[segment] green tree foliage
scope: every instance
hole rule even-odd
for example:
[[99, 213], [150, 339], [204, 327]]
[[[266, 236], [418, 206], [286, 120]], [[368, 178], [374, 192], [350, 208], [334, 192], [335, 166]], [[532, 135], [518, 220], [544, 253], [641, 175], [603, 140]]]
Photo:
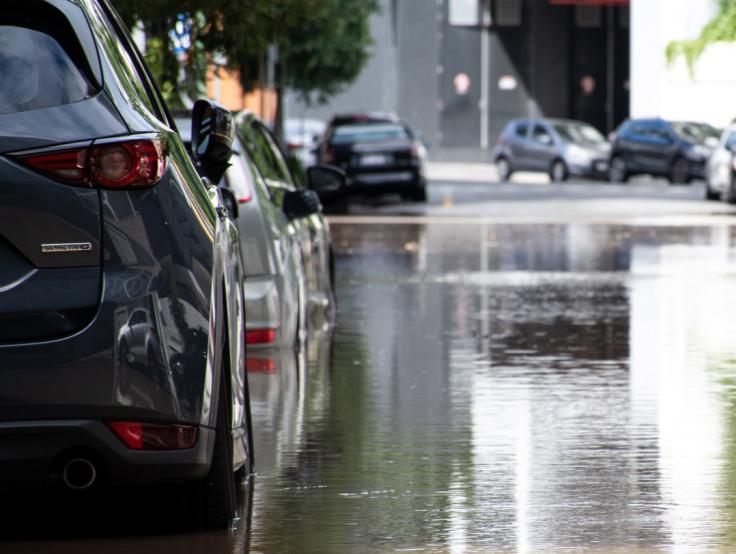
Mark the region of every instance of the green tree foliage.
[[249, 89], [259, 84], [259, 67], [270, 44], [278, 46], [284, 70], [280, 74], [285, 84], [309, 99], [325, 100], [356, 78], [367, 59], [371, 42], [368, 24], [368, 17], [378, 9], [378, 0], [112, 0], [115, 6], [130, 26], [142, 26], [148, 40], [146, 56], [160, 84], [171, 101], [176, 88], [182, 88], [182, 68], [172, 52], [169, 34], [175, 23], [177, 14], [188, 13], [192, 23], [192, 47], [184, 68], [188, 77], [183, 86], [193, 88], [203, 83], [207, 60], [222, 60], [227, 68], [239, 71], [244, 85]]
[[670, 65], [680, 56], [684, 57], [687, 63], [691, 77], [694, 77], [695, 64], [709, 45], [718, 42], [736, 42], [736, 0], [719, 0], [719, 13], [703, 29], [697, 38], [690, 40], [674, 41], [668, 44], [666, 51], [667, 60]]

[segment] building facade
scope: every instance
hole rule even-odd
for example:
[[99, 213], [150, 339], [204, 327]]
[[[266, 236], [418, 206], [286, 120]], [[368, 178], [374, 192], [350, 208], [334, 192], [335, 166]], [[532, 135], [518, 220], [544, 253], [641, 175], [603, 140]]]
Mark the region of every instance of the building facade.
[[308, 107], [294, 97], [287, 103], [287, 116], [327, 119], [337, 112], [372, 111], [393, 111], [420, 131], [431, 147], [432, 159], [474, 161], [489, 160], [498, 134], [509, 120], [520, 117], [559, 117], [587, 121], [606, 134], [630, 116], [701, 120], [722, 126], [736, 115], [731, 106], [736, 98], [736, 65], [727, 63], [736, 52], [730, 44], [710, 47], [691, 75], [682, 59], [669, 66], [664, 52], [669, 41], [694, 38], [717, 11], [717, 0], [383, 0], [382, 11], [373, 17], [374, 55], [358, 81], [326, 106]]

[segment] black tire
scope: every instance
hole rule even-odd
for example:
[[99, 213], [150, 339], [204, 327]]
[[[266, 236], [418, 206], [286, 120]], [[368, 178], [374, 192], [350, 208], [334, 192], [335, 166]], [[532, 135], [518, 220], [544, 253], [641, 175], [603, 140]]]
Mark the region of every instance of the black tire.
[[671, 184], [686, 184], [690, 182], [691, 176], [690, 164], [685, 158], [679, 157], [674, 160], [670, 169], [669, 180]]
[[416, 202], [427, 202], [427, 195], [426, 188], [423, 186], [413, 191], [411, 195], [411, 199]]
[[624, 183], [628, 181], [629, 175], [628, 167], [625, 159], [621, 156], [613, 156], [610, 162], [608, 176], [610, 182], [615, 183]]
[[229, 379], [229, 375], [223, 371], [220, 395], [217, 407], [217, 423], [212, 461], [209, 472], [203, 481], [195, 485], [195, 502], [198, 498], [203, 510], [202, 525], [208, 529], [225, 529], [230, 525], [236, 511], [237, 503], [236, 475], [233, 469], [233, 456], [232, 435], [230, 429], [230, 413], [229, 388], [225, 379]]
[[551, 181], [557, 183], [564, 182], [569, 178], [568, 169], [564, 161], [560, 159], [556, 159], [551, 165], [549, 171], [549, 176]]
[[726, 202], [730, 204], [736, 204], [736, 175], [732, 176], [730, 184], [722, 195], [722, 199]]
[[720, 200], [722, 195], [717, 191], [713, 191], [710, 185], [709, 179], [707, 175], [706, 176], [704, 189], [705, 189], [704, 199], [711, 201]]
[[496, 161], [496, 167], [498, 172], [499, 180], [505, 182], [509, 180], [513, 172], [510, 162], [505, 156], [500, 156]]

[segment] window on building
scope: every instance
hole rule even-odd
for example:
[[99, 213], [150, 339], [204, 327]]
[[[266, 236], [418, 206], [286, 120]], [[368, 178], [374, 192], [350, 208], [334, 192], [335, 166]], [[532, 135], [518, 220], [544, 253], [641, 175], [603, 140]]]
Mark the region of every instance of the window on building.
[[599, 6], [576, 6], [575, 11], [575, 16], [576, 26], [580, 28], [596, 28], [601, 26], [602, 20], [602, 8]]
[[520, 26], [522, 22], [522, 0], [496, 0], [495, 5], [496, 8], [495, 19], [496, 24], [500, 26]]
[[476, 26], [480, 25], [480, 0], [449, 0], [449, 24], [455, 26]]

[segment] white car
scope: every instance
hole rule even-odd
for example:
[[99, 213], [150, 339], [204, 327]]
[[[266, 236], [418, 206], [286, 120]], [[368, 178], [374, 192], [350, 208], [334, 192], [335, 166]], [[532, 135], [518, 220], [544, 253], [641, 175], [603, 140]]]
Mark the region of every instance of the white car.
[[705, 193], [706, 199], [711, 200], [723, 199], [730, 203], [736, 203], [736, 125], [732, 125], [723, 132], [718, 146], [708, 161], [706, 168], [706, 182]]

